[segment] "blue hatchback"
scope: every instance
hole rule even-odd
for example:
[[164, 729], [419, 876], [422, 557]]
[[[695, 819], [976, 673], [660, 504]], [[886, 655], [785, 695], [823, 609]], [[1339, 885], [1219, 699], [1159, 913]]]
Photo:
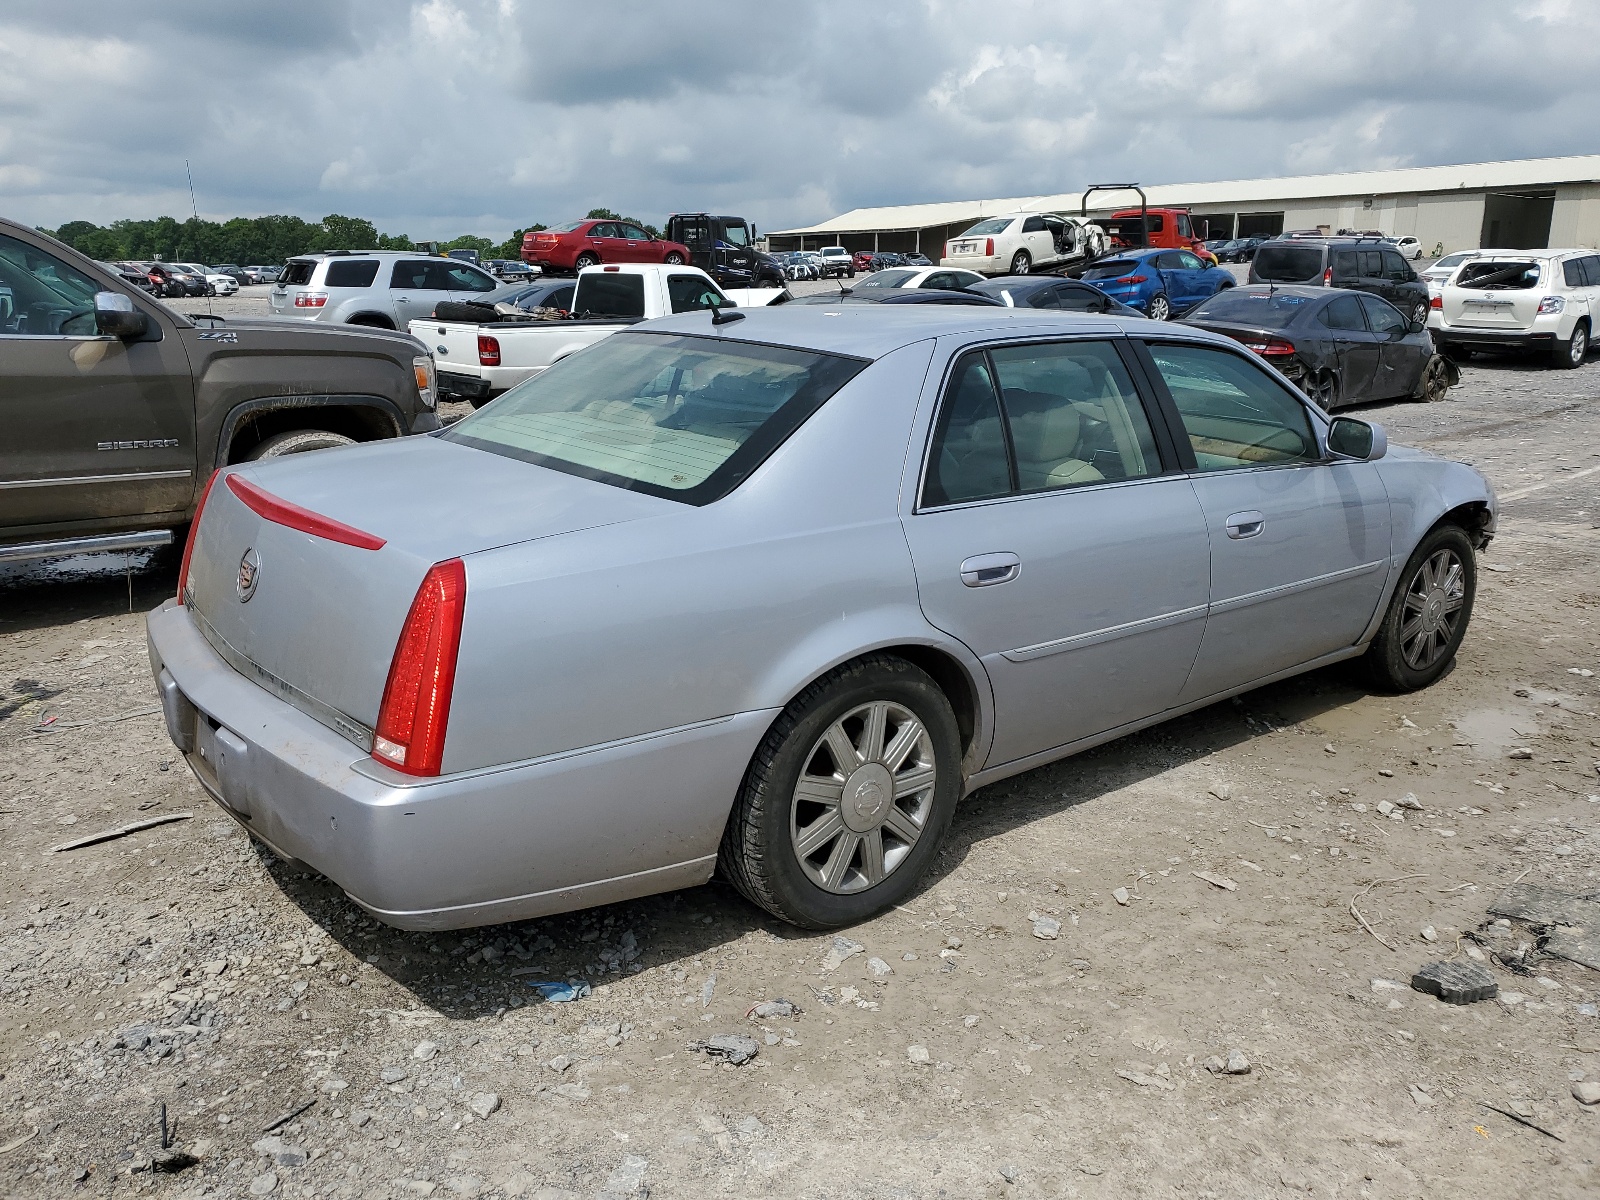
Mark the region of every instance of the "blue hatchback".
[[1223, 268], [1211, 266], [1189, 251], [1173, 249], [1145, 249], [1117, 253], [1096, 262], [1081, 274], [1082, 280], [1093, 284], [1108, 295], [1156, 320], [1166, 320], [1187, 311], [1220, 291], [1235, 285], [1235, 278]]

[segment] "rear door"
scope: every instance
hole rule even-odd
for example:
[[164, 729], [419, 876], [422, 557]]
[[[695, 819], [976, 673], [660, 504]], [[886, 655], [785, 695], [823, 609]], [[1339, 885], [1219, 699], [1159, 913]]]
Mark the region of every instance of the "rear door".
[[29, 527], [180, 512], [193, 500], [197, 470], [192, 378], [179, 330], [145, 310], [153, 330], [148, 340], [127, 342], [97, 334], [93, 314], [93, 295], [106, 285], [23, 240], [0, 234], [0, 430], [0, 538], [24, 537]]
[[1324, 460], [1304, 398], [1284, 386], [1246, 355], [1214, 346], [1149, 342], [1149, 368], [1161, 387], [1174, 427], [1187, 439], [1178, 444], [1205, 515], [1210, 553], [1209, 609], [1202, 645], [1179, 702], [1194, 701], [1249, 684], [1356, 644], [1376, 611], [1391, 554], [1388, 496], [1374, 463]]
[[453, 263], [449, 260], [433, 258], [396, 260], [391, 271], [389, 294], [399, 328], [404, 328], [411, 320], [430, 316], [437, 302], [450, 299], [451, 281], [449, 270]]
[[1377, 337], [1369, 329], [1359, 297], [1360, 293], [1349, 292], [1336, 297], [1317, 314], [1317, 321], [1334, 340], [1339, 379], [1338, 388], [1340, 401], [1348, 403], [1374, 399], [1381, 362], [1381, 348]]
[[1174, 704], [1199, 644], [1206, 600], [1208, 559], [1204, 519], [1191, 484], [1160, 458], [1150, 418], [1114, 339], [1025, 343], [963, 352], [946, 375], [932, 431], [915, 508], [903, 518], [924, 612], [931, 623], [960, 639], [982, 659], [994, 691], [995, 732], [988, 763], [1014, 761], [1155, 714]]

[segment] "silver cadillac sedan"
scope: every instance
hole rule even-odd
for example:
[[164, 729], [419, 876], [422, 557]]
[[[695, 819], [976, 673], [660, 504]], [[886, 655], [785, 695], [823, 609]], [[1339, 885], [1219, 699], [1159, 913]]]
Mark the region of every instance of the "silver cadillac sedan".
[[1495, 530], [1494, 492], [1473, 468], [1389, 444], [1380, 426], [1324, 414], [1236, 342], [1174, 325], [1016, 308], [839, 306], [684, 314], [637, 326], [578, 353], [439, 434], [227, 468], [211, 478], [183, 560], [178, 596], [148, 617], [150, 655], [171, 737], [215, 801], [274, 852], [324, 874], [380, 920], [401, 928], [444, 929], [520, 919], [703, 883], [718, 869], [753, 902], [795, 925], [826, 929], [865, 919], [918, 887], [965, 792], [1277, 679], [1357, 656], [1381, 689], [1420, 689], [1447, 671], [1468, 628], [1479, 551]]

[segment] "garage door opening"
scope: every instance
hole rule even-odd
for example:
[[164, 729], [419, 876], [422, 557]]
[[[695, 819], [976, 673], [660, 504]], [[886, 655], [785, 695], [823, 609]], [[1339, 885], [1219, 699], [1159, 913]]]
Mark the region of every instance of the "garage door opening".
[[1548, 247], [1555, 195], [1553, 191], [1520, 193], [1490, 193], [1486, 196], [1483, 222], [1478, 246], [1488, 249], [1534, 249]]
[[1237, 237], [1242, 238], [1273, 238], [1283, 232], [1284, 220], [1284, 212], [1238, 213]]

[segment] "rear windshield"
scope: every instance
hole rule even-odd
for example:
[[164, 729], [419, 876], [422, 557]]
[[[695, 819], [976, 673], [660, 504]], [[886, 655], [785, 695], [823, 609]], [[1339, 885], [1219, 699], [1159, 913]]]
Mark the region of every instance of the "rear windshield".
[[571, 232], [588, 223], [588, 219], [583, 219], [548, 228], [548, 232], [553, 233], [560, 233]]
[[859, 359], [717, 338], [625, 331], [563, 359], [438, 435], [447, 440], [606, 483], [696, 505], [708, 503], [728, 493], [824, 402], [868, 364]]
[[325, 287], [338, 287], [365, 288], [374, 284], [379, 264], [377, 259], [341, 259], [329, 263], [325, 279]]
[[1323, 248], [1285, 244], [1265, 244], [1257, 250], [1252, 267], [1252, 275], [1259, 280], [1269, 282], [1303, 282], [1317, 280], [1323, 272]]
[[288, 285], [304, 285], [309, 283], [316, 265], [315, 260], [292, 260], [285, 265], [279, 276], [279, 282]]
[[992, 235], [1003, 233], [1016, 219], [1012, 217], [997, 217], [981, 221], [964, 232], [963, 237]]
[[645, 314], [644, 279], [642, 275], [632, 274], [594, 272], [581, 277], [577, 286], [574, 311], [581, 315], [604, 317], [643, 318]]
[[879, 271], [865, 278], [855, 285], [857, 289], [882, 288], [894, 288], [900, 286], [914, 275], [914, 271], [902, 268]]
[[1283, 293], [1257, 292], [1227, 289], [1212, 297], [1190, 313], [1186, 318], [1248, 325], [1253, 328], [1280, 329], [1292, 323], [1299, 314], [1316, 301], [1301, 296]]
[[1116, 278], [1130, 273], [1136, 269], [1139, 264], [1134, 260], [1104, 260], [1083, 272], [1081, 278], [1088, 280], [1099, 280]]
[[1485, 290], [1519, 290], [1533, 288], [1540, 280], [1540, 268], [1538, 263], [1529, 261], [1502, 261], [1496, 262], [1480, 261], [1470, 263], [1462, 267], [1453, 282], [1460, 287]]

